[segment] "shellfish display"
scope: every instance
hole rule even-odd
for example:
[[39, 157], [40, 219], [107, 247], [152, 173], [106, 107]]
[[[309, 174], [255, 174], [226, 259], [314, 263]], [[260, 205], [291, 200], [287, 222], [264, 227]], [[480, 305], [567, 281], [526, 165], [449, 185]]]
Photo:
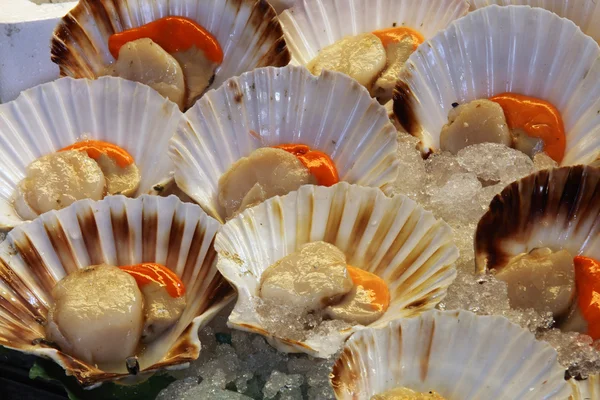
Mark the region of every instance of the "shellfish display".
[[[485, 142], [493, 142], [509, 145], [532, 156], [543, 151], [561, 165], [585, 164], [595, 161], [600, 151], [597, 132], [599, 120], [597, 98], [589, 94], [597, 92], [600, 48], [594, 40], [583, 34], [575, 24], [544, 9], [521, 6], [500, 7], [493, 5], [470, 13], [422, 45], [411, 56], [401, 74], [394, 97], [394, 113], [405, 130], [420, 139], [422, 151], [427, 154], [433, 151], [445, 150], [454, 153], [468, 145]], [[571, 64], [563, 61], [577, 58], [577, 63]], [[441, 55], [447, 55], [442, 63], [438, 60]]]
[[223, 222], [242, 210], [275, 195], [283, 195], [305, 184], [319, 184], [328, 186], [340, 181], [367, 186], [379, 187], [385, 191], [398, 175], [398, 165], [396, 159], [396, 131], [389, 120], [385, 109], [372, 99], [364, 88], [355, 81], [340, 73], [326, 71], [318, 77], [313, 76], [304, 67], [289, 66], [281, 68], [260, 68], [229, 80], [217, 90], [209, 92], [187, 112], [171, 142], [169, 153], [175, 164], [175, 179], [179, 187], [200, 205], [211, 216]]
[[546, 343], [536, 341], [531, 333], [499, 316], [480, 316], [464, 311], [429, 311], [418, 316], [391, 322], [380, 329], [368, 329], [358, 332], [349, 339], [332, 369], [331, 382], [338, 399], [373, 400], [395, 388], [406, 388], [425, 393], [435, 392], [441, 397], [406, 397], [421, 399], [566, 399], [572, 391], [563, 379], [564, 369], [558, 364], [556, 351]]
[[16, 100], [0, 105], [0, 382], [10, 382], [24, 364], [13, 368], [11, 359], [26, 360], [30, 378], [60, 382], [71, 398], [146, 400], [323, 400], [344, 399], [389, 400], [557, 400], [598, 398], [600, 363], [600, 58], [597, 8], [594, 1], [484, 0], [80, 0], [63, 19], [41, 23], [46, 32], [11, 22], [0, 34], [0, 48], [20, 61], [25, 53], [4, 36], [50, 37], [47, 56], [57, 80], [24, 91]]
[[384, 103], [390, 100], [399, 73], [410, 54], [425, 40], [444, 28], [452, 21], [466, 14], [469, 6], [465, 1], [457, 0], [432, 1], [388, 0], [374, 4], [367, 0], [351, 1], [342, 8], [333, 0], [304, 0], [295, 2], [291, 8], [284, 11], [279, 17], [284, 30], [286, 42], [292, 54], [292, 63], [306, 66], [314, 74], [318, 75], [324, 70], [333, 70], [348, 74], [370, 90], [371, 94]]
[[245, 0], [209, 1], [198, 0], [183, 2], [164, 0], [155, 1], [111, 0], [82, 0], [67, 14], [56, 28], [52, 42], [52, 59], [60, 68], [61, 76], [94, 79], [104, 75], [118, 76], [147, 84], [177, 104], [183, 110], [188, 108], [208, 89], [218, 87], [227, 79], [258, 67], [287, 65], [290, 58], [275, 11], [266, 1]]
[[14, 101], [0, 105], [0, 140], [7, 145], [1, 150], [0, 165], [0, 228], [10, 228], [52, 209], [61, 209], [80, 199], [87, 198], [99, 200], [108, 194], [122, 194], [135, 197], [145, 193], [155, 193], [155, 186], [171, 176], [173, 165], [164, 149], [182, 117], [177, 107], [146, 86], [119, 78], [105, 77], [94, 81], [65, 78], [27, 90]]
[[[335, 353], [351, 333], [365, 326], [380, 327], [395, 318], [416, 315], [435, 306], [444, 296], [447, 287], [455, 277], [453, 263], [459, 255], [453, 244], [448, 226], [404, 196], [386, 197], [377, 188], [364, 188], [343, 182], [331, 187], [307, 185], [285, 196], [272, 198], [257, 206], [246, 210], [226, 223], [215, 239], [215, 247], [219, 255], [217, 268], [238, 291], [238, 299], [227, 323], [235, 328], [260, 334], [281, 351], [306, 353], [320, 357], [327, 357]], [[289, 324], [282, 315], [294, 320], [305, 313], [309, 322], [323, 312], [326, 316], [321, 324], [308, 332], [301, 325], [297, 331], [287, 331], [277, 328]], [[268, 309], [279, 304], [283, 309]]]
[[220, 224], [206, 215], [198, 206], [182, 203], [174, 196], [166, 198], [146, 195], [134, 200], [121, 196], [110, 196], [101, 201], [81, 200], [62, 210], [49, 212], [34, 221], [15, 228], [0, 246], [0, 293], [3, 306], [0, 310], [0, 343], [7, 347], [53, 359], [85, 386], [93, 386], [109, 380], [130, 378], [134, 380], [162, 368], [167, 368], [190, 362], [198, 357], [200, 349], [197, 330], [232, 299], [232, 290], [215, 268], [216, 255], [211, 244]]

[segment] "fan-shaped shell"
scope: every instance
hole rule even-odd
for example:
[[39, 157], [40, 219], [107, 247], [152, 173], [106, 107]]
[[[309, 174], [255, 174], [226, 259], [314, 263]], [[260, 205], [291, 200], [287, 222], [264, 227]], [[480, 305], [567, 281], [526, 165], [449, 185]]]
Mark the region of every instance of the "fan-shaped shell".
[[114, 61], [108, 47], [108, 39], [112, 34], [143, 25], [166, 16], [180, 16], [189, 18], [197, 22], [214, 35], [223, 50], [224, 56], [223, 63], [215, 70], [215, 77], [209, 88], [217, 88], [227, 79], [258, 67], [287, 65], [290, 59], [281, 28], [273, 8], [264, 0], [82, 0], [62, 20], [56, 28], [51, 46], [52, 60], [59, 65], [61, 76], [71, 76], [77, 78], [96, 78], [104, 74], [105, 67]]
[[475, 253], [477, 270], [482, 271], [504, 267], [511, 258], [521, 253], [525, 253], [539, 247], [548, 247], [555, 251], [566, 249], [573, 255], [581, 255], [600, 260], [600, 226], [597, 222], [600, 215], [600, 168], [588, 166], [572, 166], [540, 171], [510, 184], [490, 202], [489, 209], [479, 221], [475, 236]]
[[598, 24], [598, 18], [600, 18], [600, 8], [596, 6], [599, 4], [594, 0], [500, 0], [468, 0], [473, 10], [495, 4], [500, 6], [515, 5], [527, 5], [533, 7], [543, 8], [553, 12], [559, 16], [566, 18], [572, 21], [581, 28], [583, 32], [598, 41], [600, 38], [600, 27]]
[[238, 160], [260, 147], [289, 143], [301, 143], [328, 154], [335, 163], [341, 180], [366, 186], [382, 187], [385, 191], [398, 175], [396, 131], [390, 122], [386, 110], [370, 97], [366, 89], [344, 74], [326, 71], [317, 78], [303, 67], [288, 66], [281, 68], [261, 68], [231, 79], [218, 89], [209, 92], [187, 112], [171, 142], [170, 154], [176, 166], [175, 177], [178, 186], [215, 218], [224, 221], [225, 213], [218, 201], [218, 182], [220, 177]]
[[464, 0], [386, 0], [374, 2], [369, 0], [354, 0], [341, 2], [337, 0], [297, 0], [291, 8], [284, 11], [279, 17], [284, 30], [286, 42], [292, 54], [292, 62], [301, 65], [306, 65], [317, 55], [320, 50], [347, 36], [351, 36], [376, 30], [398, 26], [408, 27], [419, 31], [426, 39], [431, 37], [447, 26], [454, 20], [466, 14], [469, 6]]
[[416, 317], [396, 320], [379, 329], [367, 329], [356, 333], [348, 340], [329, 377], [338, 400], [368, 400], [374, 395], [399, 387], [407, 387], [420, 392], [436, 391], [447, 399], [543, 400], [565, 399], [569, 396], [570, 388], [564, 380], [564, 369], [557, 363], [557, 353], [549, 344], [535, 340], [532, 334], [501, 316], [479, 316], [467, 311], [442, 311], [431, 310]]
[[220, 223], [207, 216], [197, 205], [181, 203], [175, 196], [166, 198], [145, 195], [134, 200], [121, 196], [110, 196], [100, 201], [82, 200], [60, 211], [52, 211], [14, 229], [0, 246], [0, 344], [26, 353], [52, 358], [84, 386], [93, 386], [106, 381], [127, 378], [127, 371], [106, 372], [76, 359], [38, 340], [44, 337], [44, 325], [52, 299], [51, 292], [56, 282], [78, 269], [97, 264], [124, 265], [152, 262], [163, 264], [176, 273], [186, 285], [187, 305], [176, 327], [150, 343], [139, 358], [141, 375], [159, 369], [180, 366], [197, 358], [201, 349], [197, 331], [232, 299], [232, 289], [215, 268], [216, 256], [212, 244]]
[[283, 257], [295, 251], [303, 244], [316, 241], [324, 241], [333, 244], [345, 253], [349, 264], [372, 272], [386, 281], [391, 295], [390, 306], [384, 315], [370, 326], [381, 327], [394, 318], [412, 316], [432, 308], [445, 296], [447, 288], [457, 275], [453, 262], [458, 258], [458, 251], [452, 240], [450, 227], [405, 196], [386, 197], [379, 189], [361, 187], [343, 182], [330, 187], [307, 185], [285, 196], [272, 198], [257, 206], [246, 210], [225, 224], [216, 237], [215, 246], [218, 253], [218, 270], [237, 288], [238, 300], [228, 322], [234, 328], [263, 334], [278, 350], [290, 352], [303, 352], [320, 357], [326, 357], [335, 353], [347, 337], [362, 326], [330, 334], [326, 337], [314, 337], [302, 342], [280, 337], [266, 330], [254, 308], [262, 273], [271, 265]]
[[595, 160], [600, 152], [600, 63], [596, 62], [600, 55], [600, 48], [594, 40], [587, 36], [572, 22], [543, 9], [520, 6], [499, 7], [494, 5], [473, 12], [457, 21], [418, 48], [409, 58], [401, 75], [394, 97], [394, 112], [408, 132], [420, 138], [425, 151], [438, 150], [441, 129], [448, 121], [448, 115], [453, 103], [463, 103], [507, 92], [511, 92], [540, 98], [553, 104], [561, 112], [566, 134], [566, 151], [561, 165], [589, 163]]
[[170, 102], [145, 85], [113, 77], [104, 77], [95, 81], [91, 80], [64, 78], [24, 91], [16, 100], [0, 105], [0, 194], [0, 228], [11, 228], [23, 222], [12, 206], [12, 197], [18, 184], [25, 176], [27, 166], [41, 156], [55, 152], [84, 138], [105, 141], [120, 146], [130, 153], [140, 171], [141, 182], [135, 196], [147, 193], [155, 193], [154, 187], [172, 174], [173, 165], [166, 152], [169, 140], [183, 116], [174, 103]]

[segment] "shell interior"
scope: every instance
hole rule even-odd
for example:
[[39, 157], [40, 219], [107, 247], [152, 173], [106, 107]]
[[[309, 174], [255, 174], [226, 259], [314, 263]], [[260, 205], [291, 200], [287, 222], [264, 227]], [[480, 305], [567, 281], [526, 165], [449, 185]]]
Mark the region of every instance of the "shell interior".
[[282, 66], [288, 64], [290, 57], [283, 36], [283, 32], [273, 8], [264, 0], [144, 0], [140, 1], [128, 0], [81, 0], [62, 20], [55, 29], [51, 47], [52, 59], [60, 68], [61, 75], [79, 78], [96, 78], [104, 73], [104, 68], [114, 60], [108, 49], [108, 39], [112, 34], [140, 26], [169, 15], [186, 17], [196, 21], [215, 36], [224, 52], [223, 62], [215, 72], [215, 78], [209, 88], [218, 87], [227, 79], [258, 67], [269, 66]]
[[175, 178], [179, 187], [203, 207], [208, 214], [222, 222], [226, 214], [218, 202], [218, 179], [238, 160], [260, 147], [289, 143], [301, 143], [330, 155], [342, 181], [387, 189], [398, 173], [396, 130], [390, 122], [385, 109], [370, 97], [366, 89], [344, 74], [326, 71], [319, 77], [312, 76], [304, 67], [287, 66], [282, 68], [260, 68], [229, 80], [217, 90], [210, 91], [187, 112], [171, 142], [170, 155], [176, 165]]
[[64, 78], [26, 90], [14, 101], [0, 105], [0, 215], [0, 228], [11, 228], [23, 222], [12, 206], [12, 198], [18, 184], [26, 175], [27, 166], [41, 156], [49, 154], [83, 139], [102, 140], [122, 147], [131, 154], [140, 171], [141, 181], [135, 196], [154, 192], [154, 186], [169, 177], [174, 167], [165, 150], [172, 134], [182, 118], [182, 114], [175, 104], [165, 99], [147, 86], [118, 78], [104, 77], [96, 80]]
[[432, 308], [445, 296], [447, 288], [457, 275], [453, 262], [458, 258], [458, 250], [452, 241], [451, 230], [444, 222], [436, 220], [430, 212], [424, 210], [413, 201], [403, 196], [387, 197], [378, 189], [361, 187], [342, 182], [331, 187], [307, 185], [285, 196], [272, 198], [257, 206], [246, 210], [225, 224], [215, 240], [215, 247], [219, 255], [217, 268], [238, 291], [238, 299], [228, 323], [235, 328], [259, 333], [267, 337], [279, 350], [308, 353], [315, 356], [326, 357], [336, 352], [345, 338], [361, 326], [346, 331], [333, 333], [325, 337], [317, 336], [299, 342], [275, 335], [266, 330], [254, 308], [258, 293], [261, 275], [268, 267], [303, 244], [320, 240], [333, 244], [345, 253], [349, 264], [369, 271], [381, 277], [388, 285], [391, 297], [390, 305], [384, 316], [369, 326], [380, 327], [395, 318], [415, 315]]
[[448, 121], [448, 115], [453, 103], [463, 103], [507, 92], [522, 94], [543, 99], [553, 104], [562, 114], [566, 135], [566, 151], [561, 165], [590, 163], [600, 155], [600, 95], [600, 61], [600, 48], [594, 40], [587, 36], [572, 22], [543, 9], [524, 6], [499, 7], [494, 5], [477, 10], [454, 22], [449, 27], [421, 45], [410, 57], [401, 73], [394, 97], [394, 112], [406, 131], [420, 138], [425, 152], [439, 149], [440, 130]]
[[199, 356], [200, 346], [197, 331], [233, 298], [232, 289], [215, 268], [216, 256], [212, 243], [220, 224], [208, 216], [196, 205], [181, 203], [174, 195], [167, 198], [145, 195], [137, 199], [129, 199], [123, 196], [110, 196], [100, 201], [82, 200], [65, 209], [44, 214], [36, 220], [16, 227], [0, 246], [0, 344], [24, 352], [53, 359], [84, 386], [93, 386], [106, 381], [127, 378], [127, 371], [123, 364], [123, 371], [105, 372], [35, 340], [44, 337], [44, 326], [52, 299], [51, 292], [56, 282], [78, 269], [103, 263], [117, 266], [153, 262], [165, 265], [179, 276], [186, 286], [187, 305], [178, 323], [149, 345], [139, 357], [141, 374], [190, 362]]
[[386, 0], [374, 2], [367, 0], [354, 0], [346, 2], [341, 6], [337, 0], [300, 0], [295, 2], [292, 8], [284, 11], [279, 17], [284, 30], [286, 42], [292, 54], [292, 63], [306, 65], [317, 55], [320, 50], [347, 36], [352, 36], [381, 29], [402, 26], [412, 28], [420, 32], [425, 38], [429, 38], [439, 31], [445, 28], [454, 20], [463, 16], [467, 13], [469, 6], [464, 0]]
[[368, 400], [374, 395], [399, 387], [408, 387], [421, 393], [433, 390], [448, 399], [546, 400], [567, 398], [572, 391], [564, 380], [564, 369], [557, 363], [557, 353], [549, 344], [536, 340], [532, 334], [501, 316], [479, 316], [467, 311], [442, 311], [432, 310], [415, 317], [396, 320], [379, 329], [368, 329], [355, 333], [346, 343], [332, 370], [330, 380], [338, 400]]
[[600, 214], [600, 168], [588, 166], [573, 166], [539, 171], [509, 185], [491, 201], [489, 209], [479, 221], [475, 236], [475, 245], [476, 267], [478, 271], [502, 268], [513, 257], [521, 253], [526, 253], [538, 247], [548, 247], [555, 251], [566, 249], [573, 255], [581, 255], [600, 259], [600, 226], [598, 222]]

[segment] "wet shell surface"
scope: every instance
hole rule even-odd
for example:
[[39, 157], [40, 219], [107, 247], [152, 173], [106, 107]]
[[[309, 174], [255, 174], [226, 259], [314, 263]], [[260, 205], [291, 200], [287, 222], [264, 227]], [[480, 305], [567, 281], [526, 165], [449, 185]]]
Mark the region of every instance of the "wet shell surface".
[[458, 251], [452, 240], [450, 227], [442, 221], [436, 220], [433, 215], [408, 198], [400, 195], [388, 199], [379, 189], [362, 187], [343, 182], [330, 187], [307, 185], [285, 196], [272, 198], [257, 206], [246, 210], [223, 226], [215, 241], [218, 258], [217, 268], [238, 291], [238, 300], [228, 322], [231, 327], [261, 334], [281, 352], [303, 352], [319, 357], [327, 357], [335, 353], [351, 333], [364, 327], [358, 325], [348, 329], [297, 341], [275, 335], [266, 330], [254, 307], [258, 294], [261, 276], [267, 268], [305, 243], [323, 241], [333, 244], [345, 253], [348, 263], [378, 275], [387, 283], [391, 297], [390, 306], [383, 316], [369, 326], [382, 327], [392, 319], [417, 315], [435, 306], [445, 295], [456, 274], [454, 263], [458, 256]]
[[472, 10], [496, 4], [501, 6], [514, 5], [527, 5], [533, 7], [543, 8], [553, 12], [559, 16], [566, 18], [572, 21], [581, 28], [583, 32], [598, 41], [600, 38], [600, 25], [598, 25], [598, 18], [600, 18], [600, 9], [596, 0], [496, 0], [468, 0]]
[[143, 25], [166, 16], [180, 16], [189, 18], [197, 22], [214, 35], [223, 50], [224, 56], [222, 64], [216, 69], [214, 79], [209, 88], [217, 88], [227, 79], [258, 67], [287, 65], [290, 59], [281, 28], [273, 8], [264, 0], [86, 0], [82, 0], [62, 20], [55, 30], [51, 45], [52, 59], [60, 68], [61, 75], [79, 78], [97, 78], [114, 59], [108, 49], [108, 39], [112, 34]]
[[454, 20], [461, 17], [467, 13], [469, 6], [464, 0], [386, 0], [374, 2], [370, 0], [352, 0], [341, 5], [338, 0], [299, 0], [294, 3], [293, 7], [283, 12], [279, 17], [284, 30], [286, 42], [292, 54], [292, 63], [307, 65], [318, 53], [322, 49], [345, 37], [397, 26], [407, 27], [418, 31], [427, 39], [446, 27]]
[[571, 379], [568, 381], [572, 389], [572, 393], [568, 400], [600, 400], [600, 376], [596, 375], [590, 375], [587, 379], [583, 380], [579, 380]]
[[366, 329], [355, 334], [347, 341], [341, 354], [334, 365], [330, 379], [338, 400], [368, 400], [374, 395], [399, 387], [407, 387], [420, 392], [428, 392], [432, 390], [449, 399], [544, 400], [568, 398], [571, 389], [564, 379], [564, 370], [557, 361], [557, 353], [548, 343], [539, 341], [528, 331], [500, 316], [479, 316], [467, 311], [443, 311], [431, 310], [416, 317], [392, 321], [380, 329]]
[[0, 105], [0, 195], [0, 229], [11, 228], [23, 222], [13, 207], [12, 200], [17, 185], [26, 175], [26, 167], [37, 158], [54, 152], [83, 139], [102, 140], [119, 146], [129, 152], [140, 171], [141, 181], [135, 196], [147, 193], [155, 194], [155, 185], [169, 178], [173, 170], [173, 165], [167, 153], [168, 142], [183, 116], [175, 104], [167, 100], [147, 86], [118, 78], [105, 77], [95, 80], [64, 78], [26, 90], [14, 101]]
[[548, 247], [554, 251], [565, 249], [572, 255], [581, 255], [600, 260], [600, 226], [597, 222], [600, 216], [600, 168], [585, 166], [572, 166], [540, 171], [510, 184], [490, 202], [489, 209], [479, 221], [475, 236], [475, 247], [476, 267], [478, 271], [502, 268], [513, 257], [540, 247]]
[[399, 167], [396, 155], [397, 145], [397, 133], [384, 108], [371, 98], [367, 90], [355, 81], [341, 73], [327, 71], [315, 78], [305, 67], [289, 66], [281, 68], [261, 68], [229, 80], [217, 90], [210, 91], [187, 112], [171, 142], [169, 153], [176, 166], [175, 177], [178, 186], [216, 219], [224, 222], [225, 212], [218, 202], [218, 180], [235, 162], [258, 148], [288, 143], [300, 143], [328, 154], [335, 164], [341, 181], [387, 189], [397, 176]]
[[499, 7], [494, 5], [477, 10], [458, 20], [430, 40], [420, 45], [407, 61], [394, 95], [394, 110], [397, 117], [407, 131], [421, 139], [424, 152], [439, 150], [441, 128], [448, 122], [448, 115], [453, 103], [463, 103], [507, 92], [511, 92], [539, 98], [550, 102], [559, 110], [563, 118], [566, 136], [566, 151], [561, 165], [592, 163], [600, 153], [600, 62], [595, 62], [600, 56], [600, 48], [594, 40], [587, 36], [572, 22], [543, 9], [524, 6]]
[[167, 198], [145, 195], [134, 200], [121, 196], [110, 196], [100, 201], [82, 200], [60, 211], [52, 211], [31, 222], [23, 224], [11, 231], [0, 247], [0, 344], [26, 353], [50, 358], [59, 364], [83, 386], [94, 386], [106, 381], [128, 378], [127, 369], [120, 373], [109, 373], [71, 357], [39, 340], [44, 337], [44, 325], [52, 299], [51, 292], [56, 282], [78, 269], [103, 263], [119, 266], [150, 262], [163, 264], [176, 273], [186, 285], [187, 304], [179, 321], [174, 328], [150, 343], [139, 358], [141, 376], [162, 368], [179, 367], [197, 358], [201, 349], [197, 331], [232, 299], [233, 291], [215, 268], [216, 256], [212, 244], [220, 223], [207, 216], [197, 205], [181, 203], [174, 195]]

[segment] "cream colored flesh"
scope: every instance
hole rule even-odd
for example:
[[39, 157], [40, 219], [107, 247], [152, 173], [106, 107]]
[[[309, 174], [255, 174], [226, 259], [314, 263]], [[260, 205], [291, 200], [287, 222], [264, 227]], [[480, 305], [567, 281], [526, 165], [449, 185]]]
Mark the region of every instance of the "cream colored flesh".
[[511, 146], [512, 142], [511, 136], [502, 107], [498, 104], [489, 100], [477, 100], [457, 106], [450, 111], [448, 116], [449, 122], [442, 129], [440, 137], [440, 147], [442, 151], [448, 151], [455, 154], [460, 150], [468, 146], [481, 143], [499, 143], [507, 146]]
[[265, 270], [261, 277], [260, 290], [259, 294], [262, 299], [301, 308], [307, 311], [320, 309], [335, 299], [349, 292], [353, 288], [353, 283], [346, 267], [346, 259], [344, 253], [332, 245], [324, 242], [314, 242], [303, 245], [295, 252], [283, 258]]
[[507, 283], [509, 300], [512, 307], [519, 308], [532, 308], [541, 312], [549, 310], [556, 317], [565, 315], [573, 302], [575, 294], [575, 274], [573, 258], [566, 250], [554, 252], [547, 248], [532, 249], [528, 254], [524, 253], [515, 257], [503, 268], [497, 272], [496, 277]]
[[127, 196], [133, 196], [139, 187], [140, 179], [140, 173], [135, 163], [133, 163], [126, 167], [122, 168], [111, 158], [102, 153], [96, 161], [100, 167], [104, 175], [108, 194], [112, 195], [121, 194]]
[[577, 304], [575, 304], [572, 309], [569, 315], [560, 326], [560, 330], [567, 332], [578, 332], [584, 334], [586, 334], [588, 330], [588, 324], [581, 312]]
[[26, 176], [18, 185], [15, 195], [14, 205], [16, 210], [23, 219], [32, 219], [47, 211], [61, 209], [80, 199], [89, 198], [93, 200], [101, 200], [105, 192], [105, 178], [98, 164], [84, 153], [77, 151], [63, 151], [41, 157], [33, 162], [27, 167]]
[[410, 56], [414, 50], [414, 44], [411, 36], [406, 36], [402, 41], [390, 44], [386, 47], [387, 59], [387, 65], [375, 83], [373, 90], [373, 96], [377, 98], [381, 103], [385, 103], [391, 100], [393, 95], [393, 90], [395, 86], [402, 68], [403, 68], [406, 61]]
[[146, 343], [150, 342], [171, 327], [177, 322], [186, 306], [186, 301], [185, 296], [175, 298], [169, 295], [166, 289], [156, 283], [152, 282], [142, 286], [141, 290], [144, 297], [144, 310], [145, 320], [142, 335], [142, 341]]
[[387, 61], [386, 51], [380, 39], [371, 33], [367, 33], [359, 35], [347, 37], [336, 42], [322, 49], [319, 53], [307, 66], [313, 75], [318, 75], [324, 70], [331, 70], [341, 72], [350, 76], [369, 89], [371, 87], [386, 65]]
[[372, 294], [359, 285], [355, 285], [350, 292], [343, 297], [339, 303], [330, 306], [325, 309], [325, 313], [329, 318], [342, 320], [349, 323], [357, 323], [363, 325], [368, 325], [380, 318], [384, 314], [384, 310], [380, 308], [375, 308], [372, 304]]
[[192, 106], [197, 99], [201, 96], [211, 83], [215, 70], [218, 65], [207, 59], [204, 52], [194, 46], [187, 50], [174, 53], [172, 55], [178, 62], [181, 67], [183, 72], [186, 90], [184, 105], [186, 109]]
[[105, 265], [100, 265], [82, 269], [69, 275], [57, 283], [52, 292], [54, 303], [49, 313], [46, 331], [48, 340], [57, 343], [63, 351], [90, 364], [103, 363], [124, 363], [127, 357], [134, 355], [142, 333], [144, 300], [135, 280], [127, 273], [116, 267]]
[[433, 391], [426, 393], [419, 393], [410, 389], [403, 387], [399, 387], [390, 390], [383, 393], [372, 396], [370, 400], [445, 400], [445, 398]]
[[283, 150], [271, 148], [260, 148], [251, 153], [248, 157], [242, 158], [232, 165], [226, 173], [220, 178], [218, 199], [219, 203], [226, 211], [228, 218], [246, 208], [257, 204], [271, 197], [286, 194], [297, 189], [303, 185], [317, 183], [306, 167], [293, 155]]
[[119, 52], [118, 60], [108, 68], [107, 74], [142, 83], [151, 87], [165, 97], [179, 105], [180, 109], [184, 110], [185, 102], [185, 84], [183, 71], [176, 59], [149, 38], [142, 38], [128, 43], [122, 46]]

